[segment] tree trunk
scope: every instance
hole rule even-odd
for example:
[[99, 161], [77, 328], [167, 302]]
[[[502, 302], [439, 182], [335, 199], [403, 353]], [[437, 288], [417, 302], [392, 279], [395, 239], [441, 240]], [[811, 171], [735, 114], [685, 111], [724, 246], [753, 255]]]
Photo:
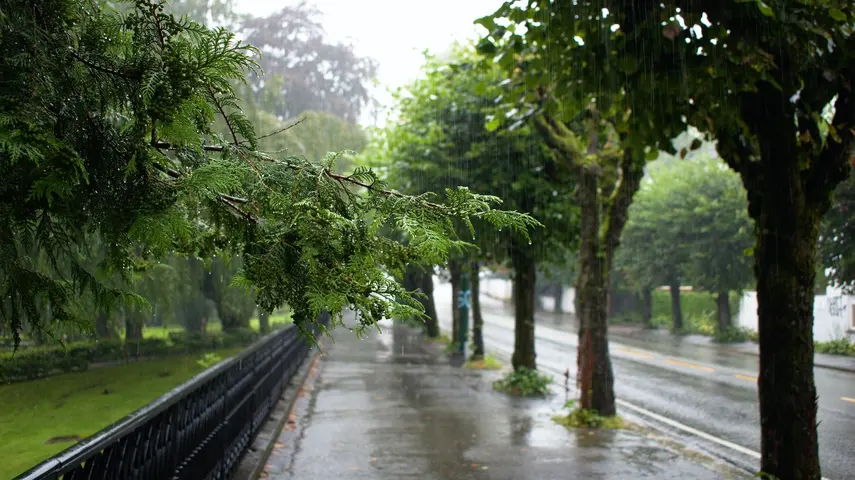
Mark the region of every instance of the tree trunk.
[[562, 284], [559, 283], [554, 286], [554, 297], [555, 301], [554, 312], [559, 314], [563, 314], [563, 299], [564, 289]]
[[141, 340], [143, 337], [143, 319], [146, 315], [138, 308], [134, 308], [125, 315], [125, 342]]
[[512, 246], [511, 258], [514, 272], [513, 277], [515, 328], [515, 335], [514, 352], [512, 356], [512, 363], [514, 370], [522, 368], [536, 369], [535, 339], [534, 332], [536, 262], [533, 253], [527, 246]]
[[680, 282], [676, 277], [672, 277], [670, 284], [671, 307], [672, 325], [672, 331], [675, 333], [680, 333], [683, 329], [684, 326], [680, 298]]
[[259, 310], [259, 329], [261, 334], [267, 334], [270, 330], [270, 325], [269, 316], [268, 312], [263, 310]]
[[717, 324], [718, 332], [721, 334], [728, 330], [731, 326], [731, 312], [729, 300], [729, 293], [726, 291], [717, 293], [716, 301], [717, 317]]
[[606, 245], [601, 245], [599, 205], [596, 174], [584, 169], [580, 175], [578, 190], [581, 212], [578, 289], [577, 294], [580, 326], [577, 354], [577, 371], [579, 375], [580, 398], [579, 407], [583, 409], [592, 409], [604, 416], [612, 416], [616, 414], [614, 391], [614, 378], [608, 349], [607, 322], [610, 252], [604, 252]]
[[434, 293], [433, 274], [430, 268], [421, 273], [419, 280], [419, 288], [426, 298], [421, 298], [420, 301], [424, 307], [427, 318], [425, 324], [425, 329], [427, 337], [431, 338], [435, 338], [439, 337], [440, 332], [434, 297]]
[[109, 317], [104, 311], [99, 311], [95, 319], [95, 331], [97, 338], [102, 339], [112, 339], [117, 337], [114, 330], [111, 327], [109, 323]]
[[652, 296], [652, 287], [644, 287], [642, 293], [643, 308], [642, 313], [642, 323], [644, 327], [648, 329], [652, 327], [652, 309], [653, 305]]
[[[840, 88], [835, 107], [834, 124], [838, 133], [827, 137], [820, 154], [811, 153], [796, 140], [809, 132], [799, 131], [793, 119], [793, 105], [777, 86], [760, 82], [755, 93], [743, 96], [741, 104], [742, 116], [758, 140], [760, 162], [746, 158], [727, 159], [741, 175], [747, 192], [750, 216], [755, 220], [757, 240], [754, 250], [760, 356], [760, 369], [758, 383], [761, 429], [761, 470], [782, 480], [821, 480], [821, 472], [817, 433], [817, 395], [814, 379], [813, 305], [816, 275], [817, 243], [821, 219], [830, 207], [834, 188], [849, 175], [851, 148], [855, 118], [855, 98], [850, 87]], [[851, 69], [844, 82], [849, 81], [855, 73]]]
[[460, 292], [460, 277], [461, 275], [460, 266], [457, 262], [451, 261], [448, 264], [452, 294], [451, 302], [452, 304], [452, 331], [451, 342], [455, 344], [458, 340], [460, 320], [459, 318], [458, 299]]
[[472, 332], [473, 336], [473, 348], [472, 359], [482, 359], [485, 353], [483, 335], [483, 318], [480, 305], [480, 266], [477, 261], [472, 263], [472, 269], [470, 277], [471, 285], [471, 301], [473, 324]]

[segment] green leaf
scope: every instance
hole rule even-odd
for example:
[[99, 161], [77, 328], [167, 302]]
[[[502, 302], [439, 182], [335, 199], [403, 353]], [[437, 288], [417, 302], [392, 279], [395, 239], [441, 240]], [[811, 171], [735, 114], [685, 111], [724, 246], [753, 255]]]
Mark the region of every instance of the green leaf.
[[848, 17], [847, 16], [844, 12], [837, 8], [831, 8], [829, 11], [830, 16], [835, 20], [842, 22], [846, 21]]

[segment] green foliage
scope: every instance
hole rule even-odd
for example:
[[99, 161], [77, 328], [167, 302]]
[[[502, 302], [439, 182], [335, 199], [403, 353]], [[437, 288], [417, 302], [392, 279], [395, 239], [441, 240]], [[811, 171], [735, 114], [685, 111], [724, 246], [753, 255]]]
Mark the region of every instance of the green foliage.
[[[708, 292], [689, 291], [681, 292], [680, 299], [684, 323], [683, 331], [675, 333], [688, 334], [697, 334], [711, 336], [716, 335], [716, 295]], [[666, 290], [654, 290], [652, 294], [652, 310], [651, 327], [656, 328], [671, 328], [671, 305], [670, 292]], [[641, 323], [641, 312], [630, 312], [611, 318], [609, 322], [637, 324]], [[732, 315], [737, 315], [741, 298], [739, 294], [732, 291], [729, 297]]]
[[715, 341], [719, 343], [740, 343], [750, 341], [752, 331], [744, 327], [736, 326], [730, 326], [723, 331], [717, 331], [714, 335]]
[[563, 407], [571, 411], [565, 415], [557, 415], [552, 417], [555, 422], [569, 428], [580, 428], [597, 429], [601, 428], [608, 429], [614, 429], [625, 428], [625, 423], [620, 416], [604, 417], [594, 410], [589, 409], [575, 408], [575, 400], [569, 400]]
[[547, 396], [550, 392], [549, 387], [553, 381], [553, 377], [540, 373], [536, 370], [521, 367], [515, 370], [509, 371], [503, 378], [493, 382], [493, 388], [498, 391], [504, 392], [516, 396], [530, 397], [533, 396]]
[[[388, 191], [371, 170], [363, 169], [350, 175], [333, 172], [331, 165], [295, 156], [272, 156], [258, 151], [259, 136], [241, 109], [234, 85], [257, 71], [257, 50], [238, 41], [232, 33], [168, 15], [159, 0], [140, 0], [120, 12], [85, 0], [46, 0], [37, 12], [24, 0], [11, 0], [0, 13], [0, 23], [8, 26], [0, 42], [0, 93], [0, 173], [6, 181], [0, 185], [0, 270], [2, 274], [0, 317], [18, 342], [25, 323], [35, 328], [44, 323], [40, 310], [50, 305], [50, 318], [66, 323], [77, 321], [76, 301], [90, 293], [99, 309], [110, 310], [123, 301], [134, 301], [139, 314], [146, 305], [141, 297], [100, 280], [103, 275], [129, 281], [140, 266], [174, 252], [209, 259], [230, 252], [240, 254], [244, 265], [231, 283], [255, 290], [259, 307], [270, 312], [287, 302], [301, 331], [323, 311], [339, 312], [346, 306], [358, 311], [363, 328], [404, 311], [419, 314], [419, 304], [385, 273], [408, 263], [440, 262], [451, 248], [462, 246], [450, 219], [479, 220], [495, 227], [524, 232], [538, 223], [526, 215], [495, 210], [498, 198], [474, 194], [466, 188], [446, 190], [442, 204], [431, 201], [432, 195], [407, 196]], [[98, 234], [106, 247], [105, 258], [94, 267], [85, 266], [80, 252], [90, 235]], [[405, 233], [411, 240], [404, 246], [379, 235], [382, 227]], [[223, 122], [227, 135], [218, 135], [212, 120]], [[31, 261], [35, 252], [49, 259], [42, 265]]]
[[202, 356], [197, 362], [201, 367], [207, 369], [223, 360], [220, 356], [215, 353], [210, 352]]
[[815, 342], [815, 351], [819, 353], [838, 355], [855, 356], [855, 346], [846, 338], [841, 338], [825, 342]]
[[464, 364], [463, 368], [478, 370], [497, 370], [502, 368], [502, 363], [492, 355], [488, 354], [482, 357], [472, 357]]
[[397, 121], [377, 135], [363, 158], [365, 163], [382, 166], [392, 185], [403, 192], [415, 193], [423, 189], [438, 190], [461, 184], [475, 190], [497, 192], [507, 209], [528, 213], [546, 227], [530, 238], [499, 228], [497, 232], [492, 228], [493, 221], [488, 215], [471, 223], [465, 219], [454, 226], [458, 234], [478, 247], [477, 254], [489, 262], [508, 263], [508, 250], [515, 242], [537, 252], [540, 259], [559, 263], [566, 259], [562, 253], [574, 245], [578, 230], [576, 202], [572, 194], [572, 185], [567, 178], [556, 173], [551, 154], [542, 140], [529, 126], [513, 130], [491, 131], [484, 124], [501, 113], [492, 100], [502, 93], [500, 69], [477, 68], [478, 59], [470, 46], [456, 44], [445, 60], [427, 56], [422, 77], [397, 93], [399, 108]]
[[91, 364], [109, 362], [127, 362], [146, 357], [160, 357], [193, 354], [224, 348], [231, 348], [248, 345], [258, 338], [258, 333], [251, 331], [238, 331], [231, 334], [190, 334], [183, 332], [170, 332], [168, 339], [160, 338], [147, 338], [132, 341], [110, 340], [83, 342], [76, 342], [63, 346], [37, 347], [20, 349], [15, 352], [0, 352], [0, 377], [5, 382], [15, 382], [40, 378], [56, 374], [87, 370]]
[[623, 233], [617, 266], [639, 285], [646, 288], [667, 284], [674, 278], [679, 279], [683, 284], [711, 292], [739, 291], [749, 286], [753, 278], [750, 250], [753, 245], [753, 222], [747, 214], [747, 201], [738, 174], [728, 169], [723, 162], [705, 157], [698, 157], [658, 168], [652, 168], [629, 210], [629, 221]]
[[821, 267], [829, 268], [829, 280], [836, 286], [841, 287], [849, 293], [855, 288], [855, 221], [853, 221], [853, 209], [855, 209], [855, 176], [851, 175], [838, 186], [834, 193], [834, 202], [829, 212], [825, 215], [819, 241], [819, 250]]

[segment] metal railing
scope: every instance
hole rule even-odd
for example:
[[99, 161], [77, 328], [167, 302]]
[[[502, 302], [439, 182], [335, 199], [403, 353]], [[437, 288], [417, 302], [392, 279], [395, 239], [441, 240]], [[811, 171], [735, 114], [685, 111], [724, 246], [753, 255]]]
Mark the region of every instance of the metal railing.
[[[51, 458], [19, 476], [16, 480], [78, 479], [99, 480], [225, 480], [230, 478], [254, 437], [260, 430], [284, 389], [308, 356], [310, 346], [295, 326], [290, 325], [259, 340], [238, 355], [220, 363], [89, 438]], [[329, 321], [329, 315], [323, 314], [318, 321], [325, 324]]]

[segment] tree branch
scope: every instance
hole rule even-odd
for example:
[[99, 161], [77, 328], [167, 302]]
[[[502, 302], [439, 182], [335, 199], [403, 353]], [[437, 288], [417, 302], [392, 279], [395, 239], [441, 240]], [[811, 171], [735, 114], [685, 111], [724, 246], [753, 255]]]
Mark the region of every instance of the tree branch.
[[855, 75], [850, 75], [847, 84], [839, 88], [838, 98], [835, 104], [835, 114], [832, 124], [833, 133], [828, 134], [825, 147], [816, 160], [811, 164], [807, 179], [805, 188], [809, 201], [826, 211], [831, 205], [829, 194], [841, 181], [845, 180], [850, 171], [850, 161], [852, 154], [852, 147], [855, 140], [855, 93], [851, 82], [855, 79]]
[[607, 202], [606, 222], [600, 243], [606, 247], [608, 265], [610, 266], [615, 252], [619, 246], [621, 234], [628, 218], [628, 212], [632, 199], [639, 188], [643, 173], [643, 159], [638, 157], [639, 153], [633, 152], [631, 148], [626, 148], [620, 163], [621, 175], [619, 184]]
[[89, 68], [114, 76], [115, 76], [129, 80], [139, 80], [140, 76], [134, 76], [118, 71], [98, 65], [89, 61], [85, 59], [76, 51], [72, 49], [68, 49], [70, 53], [73, 58]]
[[[292, 124], [286, 126], [282, 128], [262, 136], [258, 137], [257, 140], [261, 140], [269, 137], [277, 135], [286, 131], [298, 125], [306, 120], [306, 117], [303, 117], [298, 120]], [[241, 142], [242, 144], [248, 142], [245, 140]]]

